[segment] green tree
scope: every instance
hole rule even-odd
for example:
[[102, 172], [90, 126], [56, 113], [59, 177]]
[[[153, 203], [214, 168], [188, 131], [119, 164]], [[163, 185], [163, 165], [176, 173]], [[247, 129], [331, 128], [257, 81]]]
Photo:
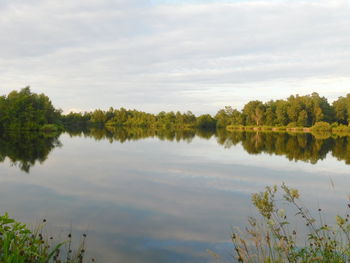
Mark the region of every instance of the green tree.
[[208, 114], [205, 114], [198, 117], [196, 123], [197, 127], [203, 129], [214, 129], [216, 126], [216, 121], [212, 116]]
[[265, 116], [265, 125], [273, 126], [275, 125], [277, 121], [276, 110], [276, 103], [272, 100], [265, 104], [266, 109]]
[[298, 126], [302, 126], [304, 127], [308, 125], [308, 114], [306, 110], [303, 110], [299, 112], [297, 123]]
[[54, 108], [49, 98], [43, 94], [38, 94], [32, 93], [29, 87], [27, 87], [19, 91], [12, 91], [6, 96], [0, 97], [0, 128], [7, 130], [39, 130], [42, 126], [50, 124], [58, 126], [61, 126], [61, 111]]
[[276, 120], [275, 124], [278, 125], [282, 126], [286, 126], [289, 122], [288, 113], [287, 115], [288, 104], [286, 101], [282, 100], [277, 100], [275, 104], [276, 104], [276, 111], [275, 109], [276, 116]]
[[235, 109], [232, 112], [232, 124], [235, 125], [243, 125], [245, 121], [245, 118], [243, 114], [239, 111]]
[[340, 97], [335, 101], [334, 101], [332, 105], [334, 110], [335, 118], [336, 119], [338, 123], [344, 124], [348, 124], [349, 116], [349, 107], [348, 105], [350, 93], [349, 95], [348, 93], [347, 97]]
[[246, 104], [243, 109], [243, 113], [247, 116], [246, 123], [248, 125], [255, 125], [259, 126], [262, 125], [265, 117], [265, 112], [266, 108], [264, 104], [260, 101], [256, 100], [257, 101], [251, 101]]

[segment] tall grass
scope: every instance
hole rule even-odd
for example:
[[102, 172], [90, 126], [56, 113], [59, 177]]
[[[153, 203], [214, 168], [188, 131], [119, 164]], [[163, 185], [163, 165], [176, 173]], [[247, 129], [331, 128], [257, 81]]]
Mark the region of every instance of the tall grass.
[[[290, 188], [283, 184], [280, 188], [276, 186], [266, 188], [264, 192], [257, 193], [252, 195], [252, 203], [257, 209], [261, 217], [260, 219], [254, 218], [248, 218], [248, 225], [245, 230], [234, 233], [232, 237], [235, 249], [235, 258], [238, 262], [251, 263], [280, 263], [284, 262], [303, 263], [319, 262], [340, 263], [350, 262], [350, 233], [349, 214], [345, 212], [345, 216], [336, 215], [334, 224], [326, 224], [324, 221], [323, 211], [318, 208], [317, 215], [317, 219], [311, 214], [309, 210], [301, 205], [298, 190]], [[281, 208], [282, 203], [294, 211], [293, 216], [299, 217], [305, 226], [306, 231], [299, 232], [293, 227], [290, 219], [285, 209]], [[350, 204], [348, 204], [347, 210], [349, 210]]]
[[48, 262], [56, 263], [82, 263], [84, 259], [85, 249], [85, 240], [86, 236], [84, 233], [79, 248], [74, 253], [71, 247], [72, 247], [72, 235], [68, 233], [66, 241], [58, 241], [51, 237], [47, 238], [43, 233], [43, 229], [47, 220], [44, 219], [42, 224], [34, 230], [30, 230], [25, 224], [18, 222], [11, 218], [10, 218], [6, 212], [3, 216], [0, 216], [0, 263], [50, 263]]

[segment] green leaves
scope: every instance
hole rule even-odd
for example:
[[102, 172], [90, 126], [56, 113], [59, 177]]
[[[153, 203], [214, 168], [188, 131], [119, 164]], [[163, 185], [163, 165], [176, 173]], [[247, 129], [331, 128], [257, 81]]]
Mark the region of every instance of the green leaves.
[[0, 97], [0, 129], [9, 130], [39, 130], [44, 124], [54, 124], [60, 127], [60, 111], [54, 108], [49, 98], [43, 94], [36, 94], [31, 92], [29, 87], [27, 87], [17, 92], [18, 91], [13, 91], [6, 96]]
[[[57, 245], [52, 244], [45, 240], [41, 232], [44, 225], [41, 225], [34, 231], [29, 230], [26, 225], [16, 221], [9, 217], [7, 213], [6, 213], [0, 217], [0, 263], [47, 263], [51, 262], [56, 263], [60, 262], [63, 263], [79, 263], [83, 262], [84, 246], [84, 240], [80, 248], [76, 258], [64, 260], [60, 259], [59, 255], [61, 247], [68, 242], [70, 248], [71, 238], [67, 241], [58, 243]], [[53, 246], [52, 249], [49, 247]]]
[[267, 187], [265, 192], [263, 192], [257, 193], [252, 195], [252, 201], [253, 205], [257, 208], [262, 216], [268, 219], [270, 219], [272, 214], [274, 211], [274, 195], [277, 191], [276, 187], [270, 188], [272, 187]]
[[[279, 262], [302, 263], [322, 262], [343, 263], [350, 262], [350, 233], [349, 212], [344, 216], [337, 215], [335, 224], [330, 225], [324, 224], [321, 213], [322, 209], [318, 209], [320, 220], [319, 222], [312, 216], [308, 209], [299, 204], [300, 195], [297, 189], [291, 188], [284, 184], [281, 186], [283, 199], [281, 199], [276, 186], [266, 188], [264, 192], [257, 193], [252, 195], [252, 201], [262, 217], [261, 220], [254, 218], [248, 218], [248, 227], [245, 228], [245, 232], [238, 232], [232, 235], [232, 239], [235, 247], [236, 258], [239, 262], [248, 263], [253, 263], [268, 262], [275, 263]], [[306, 226], [307, 233], [303, 231], [299, 236], [295, 229], [291, 228], [291, 224], [287, 219], [287, 213], [284, 209], [279, 207], [280, 200], [286, 201], [288, 205], [298, 212], [295, 214]], [[301, 237], [305, 239], [304, 242], [300, 242]]]

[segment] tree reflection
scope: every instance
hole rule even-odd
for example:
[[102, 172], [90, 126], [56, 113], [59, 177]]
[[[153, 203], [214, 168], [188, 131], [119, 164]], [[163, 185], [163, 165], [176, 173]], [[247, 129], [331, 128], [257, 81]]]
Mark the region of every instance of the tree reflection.
[[19, 167], [22, 171], [29, 172], [31, 167], [37, 163], [35, 162], [43, 163], [47, 159], [49, 154], [53, 148], [61, 146], [61, 142], [58, 140], [59, 134], [51, 134], [49, 135], [41, 133], [33, 133], [29, 132], [25, 133], [4, 133], [0, 134], [0, 163], [8, 159], [12, 165]]
[[[302, 161], [314, 164], [326, 158], [328, 153], [340, 160], [344, 160], [346, 164], [350, 164], [350, 137], [337, 135], [325, 134], [295, 133], [278, 132], [244, 131], [229, 132], [224, 129], [209, 130], [207, 129], [182, 129], [178, 130], [172, 129], [114, 128], [103, 129], [93, 128], [94, 129], [76, 130], [69, 130], [68, 134], [72, 137], [76, 136], [92, 138], [98, 141], [107, 139], [110, 143], [117, 142], [121, 143], [149, 138], [154, 138], [160, 140], [178, 142], [183, 141], [190, 143], [196, 136], [205, 139], [215, 138], [218, 144], [226, 148], [230, 148], [240, 144], [247, 153], [255, 155], [265, 153], [272, 155], [284, 156], [291, 161]], [[28, 172], [37, 162], [42, 163], [47, 159], [49, 154], [54, 148], [62, 145], [58, 138], [59, 134], [49, 135], [41, 133], [4, 133], [0, 134], [0, 163], [8, 159], [12, 165], [19, 167], [23, 171]]]
[[335, 142], [335, 144], [332, 150], [332, 155], [338, 159], [339, 160], [344, 160], [346, 164], [350, 164], [350, 137], [346, 136], [338, 138]]
[[327, 154], [333, 150], [338, 142], [342, 139], [338, 137], [332, 138], [334, 137], [320, 138], [308, 133], [286, 133], [264, 132], [232, 132], [224, 134], [225, 137], [219, 137], [218, 143], [223, 145], [228, 148], [239, 143], [241, 143], [244, 149], [250, 154], [258, 154], [265, 153], [285, 156], [287, 158], [292, 161], [302, 161], [309, 162], [313, 164], [317, 163], [318, 160], [322, 160], [326, 158]]
[[195, 136], [205, 139], [216, 138], [218, 144], [226, 148], [230, 148], [240, 143], [248, 154], [260, 154], [265, 153], [284, 156], [291, 161], [303, 161], [315, 164], [320, 160], [324, 160], [329, 152], [339, 160], [343, 160], [350, 165], [350, 150], [349, 137], [333, 136], [327, 133], [319, 133], [315, 134], [305, 133], [268, 132], [254, 131], [243, 131], [229, 132], [224, 129], [209, 130], [207, 129], [183, 129], [179, 130], [171, 129], [154, 129], [132, 128], [127, 129], [122, 128], [108, 129], [92, 129], [84, 131], [80, 133], [69, 133], [73, 136], [76, 135], [94, 138], [96, 140], [109, 140], [111, 143], [116, 141], [122, 143], [128, 141], [139, 140], [149, 138], [156, 138], [160, 140], [174, 141], [178, 142], [183, 141], [190, 143]]
[[[112, 143], [116, 141], [121, 143], [149, 138], [156, 138], [160, 140], [175, 141], [184, 141], [191, 142], [194, 137], [196, 136], [208, 138], [208, 134], [204, 135], [198, 131], [191, 129], [183, 129], [179, 130], [169, 129], [149, 129], [139, 128], [113, 128], [97, 129], [93, 128], [88, 130], [83, 130], [79, 132], [75, 131], [68, 133], [72, 136], [78, 136], [91, 137], [98, 141], [101, 140], [107, 140]], [[210, 137], [215, 133], [211, 132]]]

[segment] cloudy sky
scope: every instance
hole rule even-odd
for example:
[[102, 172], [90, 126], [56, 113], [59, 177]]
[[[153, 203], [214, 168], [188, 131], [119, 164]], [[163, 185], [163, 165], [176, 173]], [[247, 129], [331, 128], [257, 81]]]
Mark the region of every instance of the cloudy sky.
[[0, 0], [0, 95], [30, 85], [34, 92], [43, 92], [51, 98], [55, 106], [66, 111], [72, 109], [89, 110], [97, 108], [119, 107], [134, 108], [151, 112], [158, 112], [162, 110], [191, 110], [196, 113], [214, 113], [225, 105], [241, 108], [247, 101], [254, 99], [266, 100], [286, 97], [291, 94], [308, 94], [315, 91], [331, 100], [350, 92], [350, 7], [349, 0], [206, 0], [42, 0]]

